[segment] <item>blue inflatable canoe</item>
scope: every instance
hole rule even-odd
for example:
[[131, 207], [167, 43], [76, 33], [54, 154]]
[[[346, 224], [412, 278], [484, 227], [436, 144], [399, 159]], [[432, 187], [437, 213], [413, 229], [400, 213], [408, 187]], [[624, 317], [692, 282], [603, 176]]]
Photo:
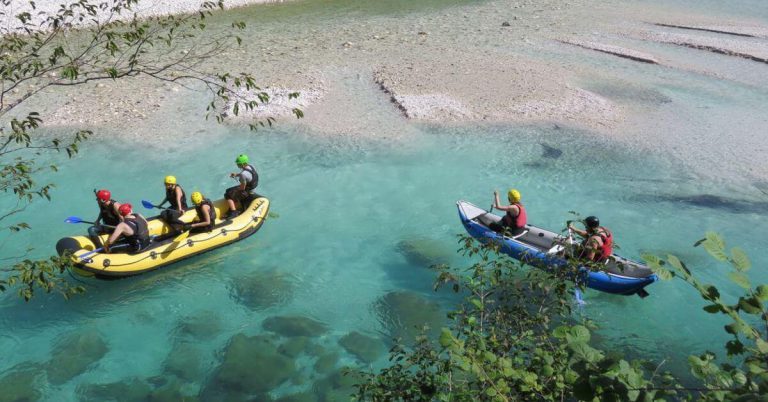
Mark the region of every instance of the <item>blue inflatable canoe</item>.
[[[502, 252], [524, 263], [543, 269], [555, 269], [566, 265], [566, 261], [562, 256], [563, 244], [571, 240], [559, 234], [527, 224], [526, 229], [522, 234], [512, 237], [503, 236], [488, 228], [491, 223], [501, 221], [500, 217], [465, 201], [458, 201], [457, 206], [461, 221], [468, 233], [473, 237], [484, 243], [492, 241], [500, 242]], [[645, 287], [658, 280], [657, 276], [644, 264], [627, 259], [614, 254], [606, 261], [604, 269], [597, 271], [581, 268], [581, 272], [586, 275], [586, 286], [593, 289], [614, 294], [648, 296]]]

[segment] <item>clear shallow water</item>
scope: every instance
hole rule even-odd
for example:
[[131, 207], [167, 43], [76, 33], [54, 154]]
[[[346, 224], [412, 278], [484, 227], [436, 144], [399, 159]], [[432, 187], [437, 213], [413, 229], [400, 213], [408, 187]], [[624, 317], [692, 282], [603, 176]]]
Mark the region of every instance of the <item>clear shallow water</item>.
[[[5, 252], [34, 238], [38, 253], [50, 252], [58, 238], [86, 228], [60, 223], [67, 215], [95, 216], [92, 187], [109, 187], [117, 199], [139, 205], [142, 198], [160, 199], [162, 176], [175, 174], [188, 193], [197, 189], [216, 197], [231, 183], [227, 177], [233, 156], [246, 149], [263, 177], [258, 190], [270, 198], [279, 217], [268, 220], [256, 235], [236, 244], [147, 275], [116, 281], [86, 280], [88, 293], [69, 302], [43, 295], [26, 304], [13, 295], [5, 295], [0, 305], [0, 347], [13, 352], [5, 355], [0, 369], [5, 370], [24, 362], [33, 363], [46, 400], [69, 400], [97, 395], [86, 386], [140, 378], [156, 389], [171, 386], [195, 395], [216, 373], [230, 339], [237, 334], [266, 335], [264, 320], [276, 316], [305, 316], [326, 324], [295, 359], [291, 376], [272, 390], [272, 397], [306, 390], [320, 396], [335, 390], [314, 367], [319, 356], [338, 352], [336, 367], [363, 363], [338, 344], [347, 333], [357, 331], [385, 343], [391, 331], [382, 318], [381, 299], [403, 308], [401, 319], [428, 305], [413, 300], [449, 305], [451, 295], [431, 293], [432, 274], [422, 266], [425, 261], [464, 264], [454, 253], [457, 234], [463, 233], [453, 203], [460, 198], [490, 206], [492, 190], [519, 187], [534, 224], [557, 229], [568, 217], [569, 209], [599, 216], [616, 234], [623, 255], [636, 258], [641, 251], [676, 252], [706, 281], [717, 284], [728, 295], [736, 291], [702, 251], [690, 247], [707, 229], [722, 232], [730, 243], [744, 246], [758, 268], [768, 261], [759, 239], [768, 220], [766, 203], [726, 203], [713, 208], [693, 196], [704, 194], [729, 197], [677, 170], [673, 163], [635, 153], [585, 133], [549, 127], [500, 127], [441, 129], [420, 126], [409, 144], [337, 139], [319, 140], [291, 132], [225, 133], [214, 148], [179, 153], [151, 154], [121, 146], [110, 151], [91, 143], [81, 157], [61, 163], [61, 172], [53, 177], [59, 186], [51, 204], [37, 203], [30, 208], [28, 218], [35, 230], [10, 240]], [[600, 322], [602, 341], [648, 359], [684, 362], [685, 355], [719, 347], [726, 339], [719, 319], [702, 316], [701, 303], [687, 287], [674, 281], [652, 284], [647, 300], [587, 292], [588, 306], [580, 313]], [[96, 337], [84, 347], [104, 350], [88, 367], [54, 374], [49, 360], [58, 353], [57, 345], [71, 333]], [[191, 378], [182, 378], [168, 358], [199, 362]], [[256, 291], [250, 297], [236, 291], [239, 282]], [[418, 297], [392, 298], [392, 291], [406, 291]], [[250, 361], [255, 370], [271, 365], [268, 361]], [[768, 281], [765, 272], [754, 269], [755, 280]], [[545, 158], [543, 143], [562, 152], [550, 151]]]
[[[605, 138], [554, 126], [441, 128], [411, 126], [399, 120], [388, 122], [409, 132], [408, 140], [318, 139], [305, 129], [284, 125], [277, 131], [255, 134], [200, 122], [196, 113], [185, 109], [178, 125], [167, 122], [155, 130], [185, 130], [194, 134], [184, 143], [141, 148], [113, 142], [110, 149], [91, 141], [75, 160], [62, 160], [59, 174], [40, 178], [58, 183], [52, 203], [35, 203], [24, 215], [34, 229], [11, 238], [0, 251], [3, 257], [34, 244], [33, 256], [46, 256], [60, 237], [84, 232], [86, 227], [61, 223], [66, 216], [95, 217], [92, 188], [109, 187], [117, 199], [139, 206], [141, 198], [160, 200], [164, 175], [175, 174], [188, 193], [197, 190], [218, 198], [232, 182], [228, 177], [235, 154], [249, 152], [262, 176], [259, 191], [272, 199], [272, 211], [279, 214], [250, 239], [147, 275], [112, 282], [85, 280], [89, 292], [68, 302], [43, 295], [26, 304], [10, 293], [0, 297], [0, 348], [7, 351], [0, 362], [0, 372], [27, 372], [17, 386], [38, 388], [47, 401], [123, 399], [150, 389], [195, 396], [219, 378], [221, 363], [233, 361], [228, 344], [242, 345], [238, 334], [276, 337], [277, 353], [245, 356], [242, 368], [253, 378], [281, 370], [280, 378], [262, 387], [274, 397], [303, 392], [328, 400], [350, 391], [335, 375], [342, 365], [384, 364], [385, 354], [360, 359], [341, 345], [354, 330], [371, 338], [357, 343], [369, 350], [384, 347], [393, 331], [391, 321], [427, 318], [439, 325], [439, 308], [450, 306], [452, 295], [431, 293], [432, 275], [423, 265], [434, 262], [467, 263], [455, 255], [457, 234], [464, 234], [453, 203], [460, 198], [488, 207], [493, 189], [520, 188], [532, 223], [550, 228], [560, 228], [571, 210], [598, 215], [616, 234], [622, 254], [636, 259], [642, 251], [679, 254], [704, 281], [716, 284], [727, 295], [739, 294], [702, 250], [690, 248], [708, 229], [723, 233], [730, 245], [742, 245], [754, 260], [753, 282], [768, 282], [762, 229], [768, 222], [768, 200], [745, 188], [737, 169], [711, 180], [689, 165], [690, 159], [674, 158], [675, 152], [648, 153], [641, 144], [615, 145]], [[658, 362], [667, 358], [666, 367], [685, 373], [686, 355], [713, 349], [723, 356], [720, 346], [727, 340], [720, 319], [702, 314], [703, 304], [689, 288], [676, 281], [649, 286], [651, 296], [645, 300], [587, 292], [588, 306], [579, 313], [599, 322], [602, 346]], [[585, 81], [586, 87], [610, 99], [636, 106], [661, 107], [637, 124], [645, 130], [686, 129], [696, 146], [696, 133], [716, 134], [709, 126], [730, 128], [729, 116], [759, 110], [765, 91], [670, 70], [649, 69], [636, 63], [580, 55], [573, 58], [574, 64], [592, 60], [599, 75], [612, 75], [614, 80]], [[274, 317], [306, 316], [326, 326], [314, 328], [308, 338], [274, 336]], [[330, 9], [308, 1], [297, 6], [275, 5], [272, 12], [302, 15], [316, 11], [329, 20], [358, 2], [338, 2]], [[392, 111], [379, 112], [383, 100], [365, 99], [379, 115], [372, 125], [387, 123]], [[378, 10], [366, 1], [360, 15], [391, 12], [400, 6]], [[714, 159], [722, 156], [703, 143], [700, 154]], [[117, 381], [131, 386], [131, 390], [98, 388]], [[741, 67], [724, 61], [722, 69], [734, 73]], [[562, 51], [538, 57], [564, 58]], [[744, 122], [745, 132], [759, 117]]]

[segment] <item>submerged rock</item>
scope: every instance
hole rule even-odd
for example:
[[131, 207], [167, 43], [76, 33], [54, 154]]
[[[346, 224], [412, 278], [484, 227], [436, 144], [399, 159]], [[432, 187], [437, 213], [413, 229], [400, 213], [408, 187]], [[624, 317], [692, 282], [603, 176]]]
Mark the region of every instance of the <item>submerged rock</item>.
[[561, 157], [563, 153], [563, 151], [559, 149], [549, 145], [542, 143], [540, 143], [543, 149], [542, 157], [544, 158], [553, 159], [557, 159]]
[[250, 337], [243, 334], [237, 334], [231, 340], [224, 352], [222, 362], [201, 394], [202, 400], [222, 400], [239, 399], [248, 400], [270, 391], [290, 379], [297, 369], [294, 360], [278, 352], [276, 344], [269, 336], [254, 336]]
[[319, 402], [318, 397], [314, 393], [308, 392], [303, 392], [303, 393], [288, 395], [282, 397], [275, 400], [275, 402]]
[[97, 332], [93, 330], [84, 330], [66, 335], [54, 348], [51, 359], [46, 364], [46, 368], [48, 375], [48, 379], [52, 384], [59, 385], [68, 381], [72, 378], [85, 372], [91, 365], [99, 360], [105, 355], [108, 350], [107, 346], [101, 335]]
[[384, 344], [379, 339], [364, 335], [358, 332], [354, 331], [339, 339], [339, 344], [348, 352], [354, 355], [362, 361], [366, 363], [371, 363], [378, 359], [383, 354], [385, 350]]
[[339, 354], [334, 352], [330, 352], [319, 357], [314, 366], [314, 371], [320, 374], [327, 374], [334, 370], [339, 359]]
[[285, 355], [289, 357], [294, 358], [306, 351], [310, 343], [309, 338], [302, 336], [290, 338], [285, 342], [279, 346], [278, 350]]
[[114, 401], [125, 402], [142, 402], [148, 400], [152, 389], [150, 385], [143, 381], [134, 378], [129, 381], [121, 381], [105, 384], [93, 384], [81, 385], [77, 387], [77, 392], [83, 400], [101, 401], [108, 402]]
[[13, 367], [5, 372], [0, 379], [0, 401], [36, 401], [41, 399], [41, 394], [39, 390], [38, 379], [44, 372], [38, 365], [27, 363], [23, 363]]
[[386, 294], [375, 303], [374, 307], [381, 323], [389, 332], [390, 337], [401, 338], [407, 343], [412, 343], [425, 325], [429, 328], [428, 334], [437, 335], [438, 331], [444, 324], [444, 316], [437, 303], [430, 301], [415, 293], [404, 291], [397, 291]]
[[323, 401], [346, 401], [351, 400], [356, 391], [354, 385], [360, 381], [358, 377], [352, 373], [345, 375], [341, 370], [337, 370], [330, 375], [320, 380], [316, 381], [313, 385], [314, 394], [321, 395]]
[[214, 312], [209, 310], [205, 310], [193, 315], [182, 318], [177, 326], [176, 331], [181, 337], [203, 340], [211, 339], [220, 333], [222, 324], [220, 316]]
[[304, 336], [316, 337], [325, 333], [328, 329], [326, 325], [310, 318], [299, 316], [277, 316], [268, 318], [264, 321], [263, 325], [264, 329], [274, 332], [287, 337]]
[[434, 265], [447, 263], [452, 255], [454, 254], [454, 250], [450, 249], [444, 242], [425, 238], [415, 238], [400, 241], [396, 247], [397, 251], [404, 256], [409, 263], [416, 266], [427, 267]]
[[194, 344], [186, 342], [180, 342], [175, 344], [165, 361], [164, 368], [165, 373], [172, 374], [185, 381], [193, 382], [202, 378], [204, 374], [204, 370], [200, 348]]
[[176, 401], [195, 402], [199, 400], [193, 391], [187, 391], [183, 389], [183, 385], [178, 381], [172, 378], [169, 382], [166, 378], [161, 379], [162, 384], [155, 387], [146, 381], [134, 378], [129, 381], [121, 381], [105, 384], [91, 384], [78, 386], [77, 391], [82, 400], [88, 400], [108, 402], [143, 402], [147, 401], [158, 402], [172, 402]]
[[254, 275], [238, 278], [231, 285], [230, 295], [239, 303], [253, 310], [261, 310], [281, 304], [290, 300], [293, 294], [295, 285], [287, 275], [276, 272], [261, 272]]

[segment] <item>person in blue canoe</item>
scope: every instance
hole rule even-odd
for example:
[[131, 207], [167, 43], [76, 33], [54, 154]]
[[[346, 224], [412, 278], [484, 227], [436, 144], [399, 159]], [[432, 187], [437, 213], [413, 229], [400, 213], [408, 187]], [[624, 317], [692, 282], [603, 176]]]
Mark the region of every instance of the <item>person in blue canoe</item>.
[[502, 218], [501, 223], [491, 223], [490, 228], [495, 231], [510, 236], [515, 236], [523, 233], [527, 222], [527, 215], [524, 207], [521, 203], [521, 193], [516, 189], [510, 189], [507, 194], [510, 205], [501, 205], [498, 191], [494, 191], [494, 201], [493, 208], [506, 212]]
[[230, 219], [238, 216], [240, 212], [237, 208], [236, 202], [240, 203], [243, 208], [245, 207], [244, 203], [250, 198], [250, 192], [257, 187], [259, 178], [255, 168], [249, 164], [249, 159], [247, 155], [241, 154], [235, 160], [237, 167], [241, 169], [239, 173], [231, 173], [229, 177], [237, 178], [239, 184], [235, 186], [228, 188], [225, 192], [224, 196], [227, 201], [229, 208], [227, 218]]
[[584, 239], [582, 243], [582, 258], [595, 262], [604, 262], [613, 254], [613, 237], [611, 232], [606, 228], [600, 225], [599, 219], [595, 216], [589, 216], [584, 220], [585, 230], [576, 229], [572, 224], [568, 225], [569, 229]]

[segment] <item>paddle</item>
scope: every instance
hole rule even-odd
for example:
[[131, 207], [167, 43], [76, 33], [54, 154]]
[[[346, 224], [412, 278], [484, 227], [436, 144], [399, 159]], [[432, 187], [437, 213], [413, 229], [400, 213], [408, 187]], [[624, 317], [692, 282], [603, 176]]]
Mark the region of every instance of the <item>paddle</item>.
[[[83, 254], [77, 257], [81, 259], [86, 259], [86, 258], [94, 254], [102, 252], [104, 250], [104, 246]], [[124, 247], [129, 245], [127, 244], [117, 244], [119, 245], [115, 245], [110, 249], [114, 249]]]
[[161, 206], [152, 204], [150, 201], [146, 200], [142, 200], [141, 202], [144, 208], [149, 209], [157, 208], [158, 209], [169, 209]]
[[[86, 221], [76, 216], [71, 216], [65, 219], [66, 224], [67, 223], [75, 223], [73, 224], [80, 223], [84, 223], [94, 225], [96, 225], [96, 223], [92, 221]], [[101, 224], [102, 227], [113, 228], [115, 228], [115, 226], [103, 224]]]

